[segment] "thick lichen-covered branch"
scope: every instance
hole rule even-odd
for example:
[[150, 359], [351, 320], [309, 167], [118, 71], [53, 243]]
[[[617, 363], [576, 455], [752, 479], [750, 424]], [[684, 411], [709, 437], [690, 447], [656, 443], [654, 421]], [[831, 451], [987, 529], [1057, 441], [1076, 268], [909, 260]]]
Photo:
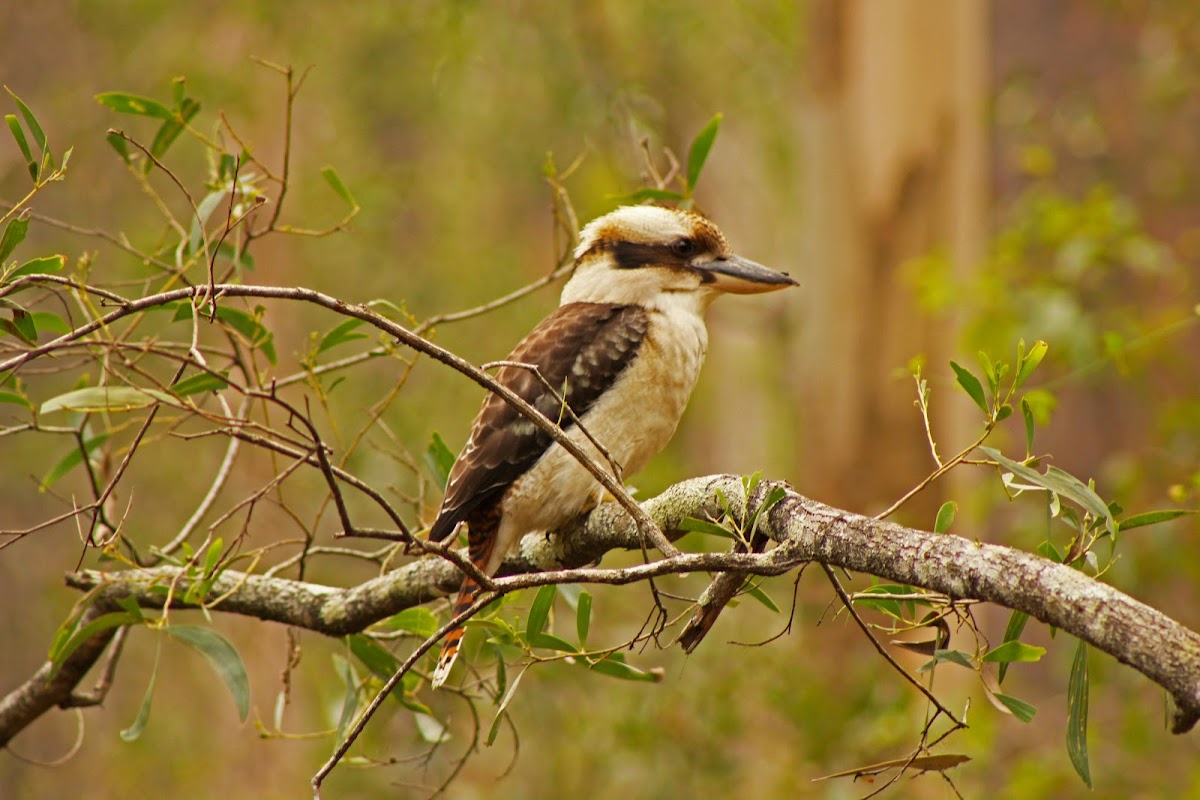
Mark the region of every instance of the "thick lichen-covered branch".
[[[763, 516], [759, 528], [777, 544], [765, 553], [687, 553], [621, 569], [588, 567], [612, 549], [641, 549], [638, 527], [616, 503], [604, 504], [560, 536], [529, 535], [506, 562], [495, 588], [502, 592], [549, 583], [629, 583], [681, 572], [735, 570], [746, 573], [775, 574], [815, 561], [946, 594], [952, 598], [981, 600], [1025, 612], [1078, 638], [1130, 665], [1167, 690], [1175, 702], [1172, 730], [1185, 733], [1200, 717], [1200, 636], [1162, 613], [1074, 569], [1012, 548], [976, 543], [954, 535], [929, 533], [835, 509], [797, 494], [784, 484], [764, 481], [746, 498], [741, 477], [721, 475], [683, 481], [643, 505], [661, 531], [678, 531], [685, 517], [719, 518], [722, 496], [736, 517], [755, 507], [777, 485], [787, 491]], [[455, 590], [459, 575], [453, 563], [429, 556], [354, 587], [338, 588], [298, 581], [225, 571], [213, 585], [208, 598], [224, 597], [214, 609], [337, 636], [359, 631], [380, 620]], [[0, 745], [6, 741], [54, 705], [68, 705], [76, 685], [102, 653], [107, 640], [99, 638], [80, 648], [54, 681], [46, 681], [46, 667], [0, 701]], [[132, 597], [143, 607], [161, 607], [165, 595], [150, 587], [176, 581], [178, 598], [187, 586], [176, 567], [106, 573], [89, 570], [68, 574], [68, 584], [83, 591], [100, 587], [96, 602], [110, 608], [119, 598]]]

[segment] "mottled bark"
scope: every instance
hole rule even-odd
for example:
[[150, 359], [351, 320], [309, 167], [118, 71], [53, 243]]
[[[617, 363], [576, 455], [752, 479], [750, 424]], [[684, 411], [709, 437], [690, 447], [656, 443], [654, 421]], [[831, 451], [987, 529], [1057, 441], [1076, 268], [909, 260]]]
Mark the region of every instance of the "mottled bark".
[[[497, 591], [561, 582], [630, 583], [661, 575], [702, 570], [778, 574], [812, 560], [943, 593], [953, 598], [982, 600], [1022, 611], [1083, 640], [1143, 673], [1168, 691], [1174, 700], [1172, 731], [1188, 732], [1200, 716], [1200, 636], [1162, 613], [1081, 572], [1012, 548], [977, 543], [951, 534], [937, 535], [835, 509], [797, 494], [784, 484], [763, 481], [746, 502], [740, 477], [721, 475], [683, 481], [643, 505], [663, 531], [676, 533], [684, 517], [718, 517], [718, 489], [739, 516], [777, 485], [789, 491], [765, 516], [760, 529], [778, 544], [766, 553], [714, 553], [684, 554], [622, 569], [585, 568], [612, 549], [640, 549], [638, 533], [628, 514], [614, 503], [604, 504], [562, 536], [528, 535], [505, 564]], [[291, 625], [330, 635], [344, 635], [457, 588], [457, 569], [444, 559], [426, 558], [354, 587], [342, 589], [286, 579], [225, 572], [214, 584], [209, 598], [228, 595], [213, 609]], [[0, 702], [0, 746], [52, 706], [71, 704], [72, 693], [110, 640], [111, 631], [84, 644], [51, 681], [47, 665]], [[89, 570], [68, 574], [67, 584], [84, 591], [100, 586], [97, 607], [110, 608], [116, 599], [130, 595], [146, 608], [162, 607], [163, 594], [150, 591], [150, 586], [177, 580], [176, 596], [182, 596], [187, 585], [173, 566], [108, 573]]]

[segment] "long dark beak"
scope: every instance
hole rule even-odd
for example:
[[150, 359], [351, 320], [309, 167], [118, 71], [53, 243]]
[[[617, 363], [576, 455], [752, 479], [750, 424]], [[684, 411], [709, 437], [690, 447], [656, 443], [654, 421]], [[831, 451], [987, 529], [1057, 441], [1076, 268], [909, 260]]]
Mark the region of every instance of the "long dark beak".
[[735, 255], [731, 255], [717, 258], [694, 266], [705, 275], [705, 282], [725, 292], [741, 294], [763, 293], [774, 291], [799, 284], [786, 273], [776, 271]]

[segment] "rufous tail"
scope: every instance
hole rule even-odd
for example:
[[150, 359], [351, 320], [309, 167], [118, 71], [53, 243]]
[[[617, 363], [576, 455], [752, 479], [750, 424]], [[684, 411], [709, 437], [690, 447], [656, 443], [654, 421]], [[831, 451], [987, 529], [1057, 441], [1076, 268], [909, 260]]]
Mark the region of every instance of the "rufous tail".
[[[472, 563], [482, 571], [486, 571], [495, 544], [499, 518], [498, 508], [489, 508], [468, 516], [468, 554]], [[444, 639], [436, 667], [431, 678], [431, 684], [434, 689], [439, 688], [447, 679], [458, 655], [465, 633], [465, 626], [459, 625], [450, 631]], [[469, 608], [477, 599], [481, 591], [480, 585], [469, 576], [464, 576], [459, 592], [451, 613], [451, 618], [458, 616]]]

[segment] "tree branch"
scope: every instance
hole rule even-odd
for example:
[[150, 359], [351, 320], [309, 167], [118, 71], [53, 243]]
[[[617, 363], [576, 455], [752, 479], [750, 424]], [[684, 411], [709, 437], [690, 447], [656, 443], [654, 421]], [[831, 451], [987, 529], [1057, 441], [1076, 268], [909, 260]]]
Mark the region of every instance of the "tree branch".
[[[1172, 731], [1186, 733], [1200, 718], [1200, 636], [1164, 614], [1076, 570], [1012, 548], [976, 543], [951, 534], [937, 535], [833, 508], [799, 495], [784, 484], [763, 481], [762, 487], [783, 486], [788, 494], [765, 514], [759, 528], [778, 544], [766, 553], [691, 553], [620, 569], [584, 568], [612, 549], [640, 550], [641, 541], [635, 522], [614, 503], [604, 504], [560, 536], [528, 535], [505, 563], [494, 588], [501, 593], [548, 583], [630, 583], [672, 573], [732, 570], [753, 574], [779, 574], [811, 560], [946, 594], [953, 598], [985, 601], [1027, 613], [1089, 643], [1139, 671], [1168, 691], [1174, 700]], [[344, 589], [284, 579], [225, 571], [213, 585], [209, 597], [227, 596], [214, 609], [282, 623], [334, 636], [355, 632], [400, 611], [456, 590], [460, 575], [451, 563], [437, 557], [419, 560], [360, 585]], [[50, 682], [48, 664], [0, 702], [0, 746], [51, 707], [69, 702], [73, 689], [102, 654], [113, 632], [108, 631], [81, 646]], [[683, 481], [643, 504], [645, 512], [666, 532], [677, 532], [685, 517], [717, 516], [722, 510], [717, 492], [741, 515], [741, 477], [720, 475]], [[102, 586], [90, 615], [128, 595], [146, 607], [162, 607], [163, 595], [149, 590], [153, 584], [178, 580], [176, 598], [185, 593], [187, 584], [175, 566], [110, 573], [89, 570], [68, 574], [67, 584], [84, 591]]]

